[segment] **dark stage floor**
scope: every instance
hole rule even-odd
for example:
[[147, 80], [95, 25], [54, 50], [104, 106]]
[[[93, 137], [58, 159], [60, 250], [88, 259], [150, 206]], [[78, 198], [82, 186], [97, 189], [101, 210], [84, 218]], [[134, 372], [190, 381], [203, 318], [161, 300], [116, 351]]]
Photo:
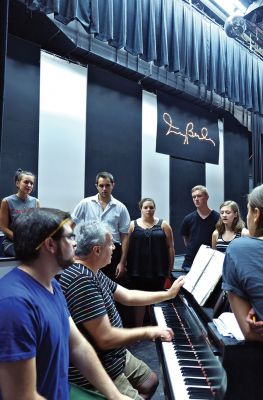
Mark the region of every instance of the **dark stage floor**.
[[162, 376], [161, 378], [160, 373], [159, 362], [155, 344], [154, 342], [142, 341], [144, 342], [139, 342], [128, 347], [132, 354], [147, 363], [152, 370], [157, 373], [157, 374], [159, 378], [159, 385], [153, 397], [152, 396], [152, 400], [164, 400], [165, 398], [163, 390]]

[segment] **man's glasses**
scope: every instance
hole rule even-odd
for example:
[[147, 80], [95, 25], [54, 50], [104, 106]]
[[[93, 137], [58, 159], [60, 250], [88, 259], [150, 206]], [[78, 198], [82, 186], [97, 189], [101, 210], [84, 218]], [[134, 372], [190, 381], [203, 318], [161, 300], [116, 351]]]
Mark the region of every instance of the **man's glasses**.
[[44, 239], [35, 249], [37, 252], [40, 249], [43, 244], [48, 237], [52, 237], [63, 227], [63, 225], [69, 221], [70, 221], [70, 218], [64, 218], [66, 219], [62, 220], [55, 230], [47, 236], [47, 238]]
[[62, 238], [66, 238], [70, 240], [75, 241], [76, 235], [72, 233], [68, 233], [70, 234], [65, 234], [58, 237], [57, 240], [61, 239]]

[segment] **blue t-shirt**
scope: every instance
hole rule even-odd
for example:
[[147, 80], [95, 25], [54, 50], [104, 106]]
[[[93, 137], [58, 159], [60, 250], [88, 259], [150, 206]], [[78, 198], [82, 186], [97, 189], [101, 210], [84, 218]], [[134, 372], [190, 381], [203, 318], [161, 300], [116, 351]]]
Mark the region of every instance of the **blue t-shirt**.
[[259, 320], [263, 320], [263, 240], [252, 237], [242, 237], [237, 240], [233, 240], [228, 247], [226, 251], [223, 267], [223, 281], [222, 288], [227, 291], [231, 292], [248, 301], [253, 307]]
[[36, 358], [37, 386], [38, 393], [49, 400], [69, 400], [69, 394], [68, 375], [69, 355], [69, 314], [65, 300], [58, 283], [52, 279], [52, 283], [54, 294], [50, 292], [28, 274], [17, 268], [15, 268], [0, 280], [0, 362], [9, 362]]

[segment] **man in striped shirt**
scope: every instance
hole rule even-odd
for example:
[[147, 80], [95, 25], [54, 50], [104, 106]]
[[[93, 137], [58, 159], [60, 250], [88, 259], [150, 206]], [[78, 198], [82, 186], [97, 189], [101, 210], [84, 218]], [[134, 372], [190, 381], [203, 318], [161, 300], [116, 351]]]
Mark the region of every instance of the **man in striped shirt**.
[[[140, 340], [152, 340], [159, 338], [164, 341], [172, 341], [173, 333], [170, 328], [162, 328], [154, 326], [124, 329], [119, 315], [115, 305], [115, 301], [127, 305], [135, 306], [146, 305], [174, 298], [185, 281], [180, 277], [168, 291], [150, 292], [129, 290], [112, 281], [100, 270], [110, 262], [114, 246], [109, 228], [105, 223], [95, 222], [91, 224], [81, 224], [77, 233], [76, 259], [74, 264], [62, 272], [60, 283], [68, 304], [71, 315], [77, 325], [84, 335], [93, 344], [102, 363], [108, 373], [121, 393], [125, 394], [136, 400], [150, 398], [158, 386], [158, 379], [155, 373], [143, 362], [132, 355], [125, 346]], [[79, 372], [75, 367], [71, 366], [69, 373], [69, 381], [85, 388], [89, 388], [90, 384]]]

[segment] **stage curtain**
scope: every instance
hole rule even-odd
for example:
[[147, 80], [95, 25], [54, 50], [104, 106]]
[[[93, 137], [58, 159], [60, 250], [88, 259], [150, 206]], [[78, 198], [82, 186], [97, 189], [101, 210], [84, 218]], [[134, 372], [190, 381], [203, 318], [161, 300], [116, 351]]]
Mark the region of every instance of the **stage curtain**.
[[128, 52], [169, 71], [180, 74], [196, 84], [227, 98], [233, 102], [257, 113], [263, 114], [262, 94], [263, 90], [263, 63], [258, 57], [235, 40], [227, 37], [222, 27], [217, 25], [199, 12], [191, 5], [181, 0], [20, 0], [16, 0], [22, 2], [32, 10], [39, 10], [46, 13], [54, 13], [55, 18], [64, 24], [68, 24], [72, 20], [78, 20], [88, 34], [93, 34], [97, 39], [102, 40], [119, 49], [123, 48]]
[[253, 133], [252, 138], [252, 167], [253, 185], [256, 186], [263, 183], [263, 160], [262, 156], [263, 136], [263, 117], [259, 115], [253, 113], [252, 118], [252, 129]]

